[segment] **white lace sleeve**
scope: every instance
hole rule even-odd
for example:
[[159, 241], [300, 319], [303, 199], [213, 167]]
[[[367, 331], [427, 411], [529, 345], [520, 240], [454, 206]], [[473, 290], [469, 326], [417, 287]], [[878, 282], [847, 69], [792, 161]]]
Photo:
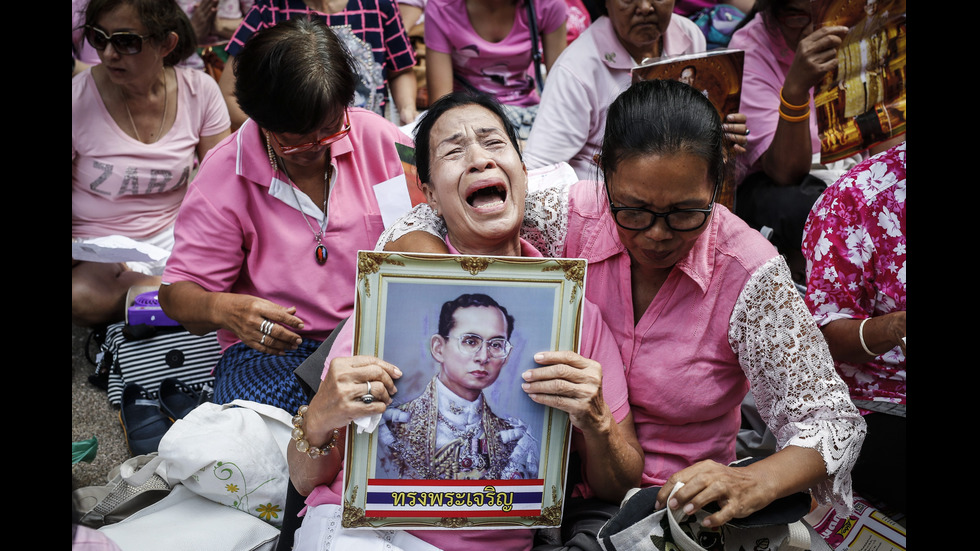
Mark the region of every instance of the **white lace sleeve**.
[[792, 281], [788, 267], [782, 257], [777, 256], [758, 269], [747, 282], [735, 305], [730, 322], [729, 342], [750, 382], [759, 412], [775, 435], [780, 449], [792, 445], [816, 450], [822, 457], [830, 477], [812, 490], [821, 503], [832, 503], [838, 511], [849, 511], [853, 506], [852, 485], [850, 472], [859, 453], [866, 431], [866, 424], [850, 400], [847, 387], [836, 372], [826, 343]]
[[534, 246], [546, 257], [559, 257], [564, 256], [564, 248], [568, 223], [569, 197], [569, 185], [561, 184], [538, 190], [527, 195], [524, 221], [521, 231], [522, 237]]
[[376, 246], [377, 251], [383, 250], [385, 245], [409, 233], [416, 231], [423, 231], [434, 235], [440, 239], [444, 238], [447, 231], [443, 219], [435, 215], [427, 203], [421, 203], [398, 219], [381, 234]]

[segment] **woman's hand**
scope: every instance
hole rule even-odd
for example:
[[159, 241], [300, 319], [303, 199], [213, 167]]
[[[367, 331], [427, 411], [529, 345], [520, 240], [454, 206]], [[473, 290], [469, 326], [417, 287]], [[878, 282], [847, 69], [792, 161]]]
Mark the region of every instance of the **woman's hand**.
[[809, 90], [818, 84], [826, 74], [837, 66], [837, 50], [849, 28], [842, 26], [829, 26], [820, 28], [808, 34], [800, 40], [792, 63], [783, 86], [783, 92], [785, 100], [795, 105], [799, 105], [809, 102]]
[[657, 508], [663, 507], [678, 481], [684, 484], [666, 504], [672, 510], [680, 509], [689, 515], [715, 501], [721, 510], [705, 518], [702, 525], [717, 527], [735, 518], [743, 518], [763, 508], [775, 500], [811, 488], [828, 477], [821, 455], [813, 449], [789, 446], [773, 455], [744, 467], [731, 467], [709, 460], [699, 462], [674, 474], [660, 490], [657, 500]]
[[[336, 428], [344, 427], [357, 418], [369, 415], [383, 413], [397, 391], [393, 380], [401, 378], [402, 372], [394, 365], [372, 356], [336, 357], [330, 363], [329, 367], [309, 407], [308, 416], [312, 415], [312, 427], [316, 427], [324, 435]], [[369, 386], [372, 399], [368, 404], [362, 399], [369, 394]]]
[[739, 154], [746, 152], [745, 146], [747, 143], [748, 130], [747, 125], [747, 116], [741, 113], [732, 113], [727, 115], [723, 124], [723, 129], [726, 141], [732, 145], [732, 149], [734, 153]]
[[[334, 358], [304, 416], [303, 435], [312, 447], [323, 447], [333, 436], [334, 430], [338, 430], [338, 443], [328, 456], [312, 459], [306, 454], [296, 450], [294, 445], [288, 446], [287, 453], [291, 481], [301, 495], [307, 496], [319, 485], [332, 483], [343, 466], [344, 448], [344, 433], [351, 420], [368, 415], [383, 413], [396, 390], [393, 380], [400, 378], [402, 373], [396, 366], [370, 356]], [[366, 402], [363, 398], [367, 395], [369, 386], [372, 399]]]
[[643, 466], [643, 452], [638, 442], [630, 413], [617, 423], [602, 395], [602, 368], [599, 363], [573, 352], [539, 352], [533, 359], [543, 366], [523, 372], [523, 387], [533, 401], [568, 412], [572, 424], [582, 432], [573, 436], [573, 442], [582, 437], [585, 442], [577, 446], [584, 459], [587, 481], [595, 496], [613, 503], [618, 503], [629, 489], [637, 486], [640, 482]]
[[268, 300], [248, 295], [233, 293], [214, 293], [214, 307], [219, 316], [219, 326], [232, 332], [245, 344], [261, 352], [279, 355], [284, 354], [286, 350], [296, 350], [303, 339], [290, 328], [304, 329], [304, 322], [295, 315], [297, 310], [295, 306], [285, 307]]
[[205, 39], [211, 35], [215, 25], [218, 5], [218, 0], [201, 0], [196, 6], [190, 18], [192, 26], [197, 36], [197, 41], [200, 45], [205, 43]]
[[543, 366], [525, 371], [522, 375], [524, 382], [521, 386], [533, 401], [567, 412], [574, 426], [584, 431], [597, 430], [611, 422], [611, 413], [603, 400], [602, 391], [602, 371], [599, 363], [569, 351], [561, 352], [542, 352], [535, 355], [534, 360]]
[[743, 518], [767, 505], [772, 499], [768, 498], [765, 481], [757, 479], [747, 467], [729, 467], [713, 461], [705, 460], [674, 474], [659, 492], [656, 506], [660, 509], [678, 482], [684, 482], [682, 486], [666, 505], [673, 510], [682, 509], [684, 513], [690, 515], [712, 502], [717, 502], [722, 510], [704, 519], [704, 526], [719, 526], [735, 518]]

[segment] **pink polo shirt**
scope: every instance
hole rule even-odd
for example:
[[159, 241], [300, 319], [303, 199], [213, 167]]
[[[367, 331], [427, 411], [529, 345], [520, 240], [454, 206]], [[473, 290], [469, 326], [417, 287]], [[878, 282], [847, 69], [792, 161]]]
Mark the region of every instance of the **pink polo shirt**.
[[639, 441], [646, 455], [642, 486], [662, 485], [670, 475], [705, 458], [727, 464], [735, 459], [735, 437], [740, 425], [739, 406], [750, 385], [728, 338], [733, 306], [751, 275], [777, 252], [765, 239], [718, 203], [707, 227], [687, 257], [676, 265], [639, 321], [634, 325], [631, 290], [630, 255], [620, 240], [607, 206], [600, 200], [593, 183], [582, 182], [570, 189], [566, 256], [586, 258], [589, 263], [586, 297], [602, 307], [602, 315], [619, 346], [626, 370], [632, 412]]
[[[251, 119], [207, 155], [182, 204], [175, 226], [175, 245], [163, 276], [164, 282], [191, 281], [210, 291], [239, 293], [265, 298], [286, 307], [297, 306], [297, 315], [306, 325], [299, 335], [323, 341], [340, 321], [353, 313], [357, 250], [373, 248], [384, 226], [373, 186], [404, 177], [403, 167], [395, 147], [396, 142], [411, 146], [411, 140], [384, 118], [362, 109], [350, 108], [350, 135], [331, 145], [333, 172], [327, 208], [328, 222], [321, 241], [329, 253], [325, 265], [316, 263], [314, 235], [307, 223], [316, 227], [323, 215], [305, 194], [293, 194], [293, 186], [275, 177], [259, 127]], [[222, 329], [217, 332], [223, 349], [238, 341], [233, 333]], [[305, 210], [297, 210], [296, 196]]]
[[[612, 334], [599, 315], [598, 308], [586, 301], [584, 306], [580, 354], [601, 363], [603, 370], [603, 396], [617, 423], [621, 422], [630, 411], [627, 393], [627, 384], [621, 360]], [[507, 530], [459, 530], [410, 531], [413, 535], [441, 549], [464, 549], [471, 543], [479, 548], [491, 544], [496, 548], [516, 551], [530, 549], [534, 531], [521, 529]], [[341, 470], [332, 484], [317, 486], [305, 501], [308, 506], [342, 503], [344, 471]], [[325, 362], [323, 376], [325, 376], [332, 358], [350, 356], [353, 349], [353, 323], [347, 323], [341, 330]], [[542, 257], [541, 253], [525, 240], [521, 239], [521, 257]], [[587, 484], [578, 484], [573, 492], [575, 496], [591, 497], [595, 494]], [[580, 431], [573, 431], [572, 448], [578, 451], [584, 443]], [[446, 240], [450, 254], [460, 254], [450, 243]], [[581, 475], [585, 476], [585, 464]]]
[[[766, 25], [763, 14], [759, 13], [732, 37], [728, 48], [745, 50], [741, 96], [740, 112], [746, 115], [749, 132], [746, 153], [737, 156], [739, 175], [744, 176], [761, 170], [759, 159], [771, 145], [779, 120], [780, 92], [796, 53], [787, 46], [781, 32]], [[810, 107], [812, 112], [809, 121], [812, 153], [820, 153], [820, 141], [811, 89]]]

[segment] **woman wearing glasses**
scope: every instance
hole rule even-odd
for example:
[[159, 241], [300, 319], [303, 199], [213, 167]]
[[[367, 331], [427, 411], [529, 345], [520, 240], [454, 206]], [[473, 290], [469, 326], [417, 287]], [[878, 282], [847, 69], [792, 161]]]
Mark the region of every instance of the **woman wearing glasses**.
[[[173, 0], [92, 0], [85, 11], [85, 36], [102, 62], [72, 79], [72, 240], [120, 235], [170, 250], [173, 244], [173, 224], [196, 162], [229, 133], [229, 117], [215, 82], [203, 73], [174, 66], [195, 51], [194, 34], [186, 17]], [[132, 285], [158, 285], [165, 261], [120, 264], [72, 260], [72, 321], [84, 326], [123, 320], [126, 293]]]
[[[725, 171], [722, 125], [714, 108], [697, 90], [675, 81], [647, 81], [634, 84], [610, 106], [599, 165], [605, 178], [604, 191], [591, 182], [580, 182], [569, 189], [551, 188], [530, 198], [524, 236], [552, 256], [580, 257], [589, 260], [586, 297], [599, 307], [623, 356], [634, 423], [646, 460], [641, 486], [660, 486], [659, 505], [694, 510], [716, 500], [722, 509], [706, 518], [712, 527], [750, 514], [782, 496], [809, 489], [820, 502], [830, 502], [843, 511], [852, 505], [850, 470], [859, 452], [866, 427], [836, 372], [826, 344], [795, 287], [783, 259], [765, 239], [713, 199]], [[752, 465], [735, 469], [726, 465], [735, 459], [735, 438], [740, 425], [739, 403], [751, 387], [761, 414], [776, 435], [780, 452]], [[401, 240], [388, 245], [389, 250], [428, 248]], [[421, 206], [412, 214], [412, 230], [425, 225]], [[678, 481], [685, 483], [669, 504], [666, 499]], [[392, 236], [407, 229], [396, 222]], [[405, 239], [419, 239], [418, 231]]]
[[236, 99], [250, 118], [206, 159], [181, 208], [176, 227], [176, 243], [163, 278], [160, 300], [166, 312], [194, 333], [216, 330], [224, 351], [215, 371], [215, 401], [222, 404], [241, 397], [295, 411], [305, 396], [292, 371], [352, 311], [357, 249], [372, 249], [384, 226], [373, 186], [405, 176], [395, 143], [412, 144], [393, 124], [363, 109], [348, 108], [357, 83], [355, 63], [333, 32], [320, 21], [297, 18], [258, 32], [236, 58]]

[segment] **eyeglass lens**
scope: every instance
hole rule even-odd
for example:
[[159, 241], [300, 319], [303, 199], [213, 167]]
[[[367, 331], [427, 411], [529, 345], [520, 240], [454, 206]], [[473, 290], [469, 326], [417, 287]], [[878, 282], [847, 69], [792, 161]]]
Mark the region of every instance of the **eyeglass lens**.
[[655, 213], [645, 209], [624, 209], [615, 212], [616, 220], [618, 224], [627, 229], [641, 230], [646, 229], [653, 225], [657, 217], [663, 217], [670, 229], [681, 231], [692, 230], [702, 225], [707, 217], [707, 212], [695, 212], [676, 211], [664, 214]]
[[87, 35], [87, 39], [95, 50], [102, 51], [111, 43], [114, 49], [121, 54], [128, 55], [136, 54], [140, 52], [142, 47], [143, 37], [138, 34], [130, 32], [119, 32], [109, 35], [100, 29], [89, 27]]
[[465, 334], [458, 337], [458, 341], [463, 352], [473, 355], [478, 353], [485, 343], [488, 356], [496, 358], [506, 357], [509, 353], [510, 349], [510, 344], [505, 338], [494, 338], [485, 340], [478, 335], [472, 334]]

